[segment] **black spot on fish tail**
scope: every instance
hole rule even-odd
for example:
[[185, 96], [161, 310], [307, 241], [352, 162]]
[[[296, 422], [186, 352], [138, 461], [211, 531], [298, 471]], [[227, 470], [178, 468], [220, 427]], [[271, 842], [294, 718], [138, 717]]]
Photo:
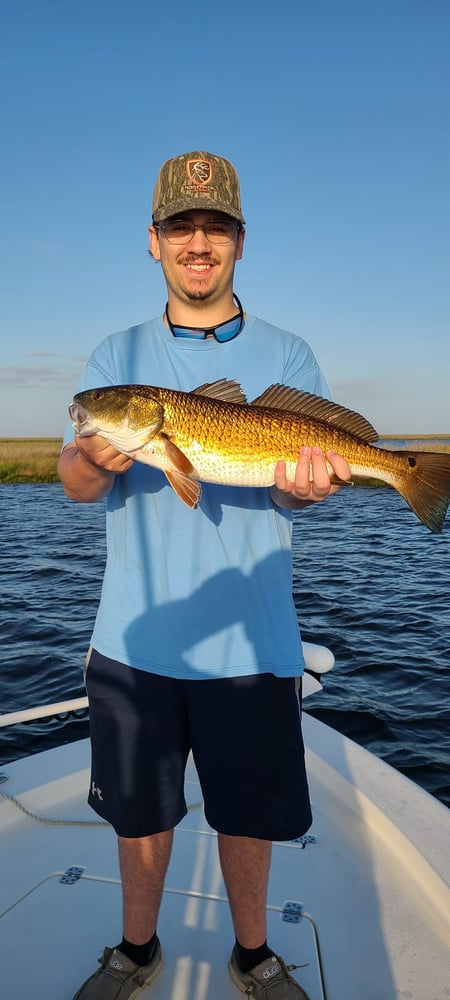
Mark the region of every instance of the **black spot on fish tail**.
[[395, 483], [397, 489], [422, 522], [434, 533], [442, 533], [446, 515], [450, 502], [450, 454], [440, 453], [417, 452], [405, 456], [404, 452], [395, 453], [407, 458], [406, 474], [400, 481]]

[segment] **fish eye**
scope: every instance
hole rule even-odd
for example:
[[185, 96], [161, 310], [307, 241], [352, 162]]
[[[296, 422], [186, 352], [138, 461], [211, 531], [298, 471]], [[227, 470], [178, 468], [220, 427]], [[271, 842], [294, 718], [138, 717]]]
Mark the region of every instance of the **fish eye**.
[[93, 394], [93, 399], [96, 400], [100, 400], [104, 398], [104, 392], [100, 390], [96, 390]]

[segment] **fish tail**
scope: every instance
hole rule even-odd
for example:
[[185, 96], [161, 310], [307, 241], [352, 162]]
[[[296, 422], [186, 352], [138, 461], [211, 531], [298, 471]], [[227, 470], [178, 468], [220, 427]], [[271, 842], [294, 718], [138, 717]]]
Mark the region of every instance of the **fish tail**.
[[445, 453], [411, 452], [412, 453], [396, 452], [407, 460], [408, 466], [406, 474], [401, 481], [394, 483], [397, 489], [422, 522], [434, 533], [442, 533], [445, 517], [450, 501], [450, 455]]

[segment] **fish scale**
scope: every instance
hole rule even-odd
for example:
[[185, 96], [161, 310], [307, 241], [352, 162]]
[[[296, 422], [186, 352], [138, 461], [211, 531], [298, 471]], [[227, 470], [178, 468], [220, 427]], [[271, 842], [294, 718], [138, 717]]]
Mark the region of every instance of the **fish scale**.
[[[287, 469], [295, 470], [300, 448], [304, 445], [321, 447], [326, 450], [337, 450], [341, 440], [338, 428], [327, 425], [320, 427], [317, 422], [302, 420], [288, 413], [278, 412], [262, 407], [254, 408], [208, 400], [208, 406], [190, 406], [188, 400], [174, 406], [172, 400], [162, 392], [161, 397], [164, 403], [165, 421], [161, 430], [174, 438], [179, 448], [191, 460], [200, 480], [225, 482], [231, 485], [252, 485], [267, 486], [273, 484], [275, 463], [281, 458], [286, 461]], [[220, 480], [209, 478], [217, 473], [218, 463], [222, 468]], [[355, 456], [360, 443], [355, 437]]]

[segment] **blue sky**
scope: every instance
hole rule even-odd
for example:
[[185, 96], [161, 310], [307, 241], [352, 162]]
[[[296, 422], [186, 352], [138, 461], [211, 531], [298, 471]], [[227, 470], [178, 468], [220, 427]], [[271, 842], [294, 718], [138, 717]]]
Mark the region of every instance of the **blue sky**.
[[365, 414], [381, 433], [450, 433], [450, 196], [450, 3], [446, 0], [283, 0], [271, 5], [245, 0], [200, 5], [129, 0], [4, 0], [0, 16], [2, 153], [0, 167], [2, 198], [0, 436], [60, 435], [82, 361], [105, 335], [161, 313], [166, 298], [161, 271], [146, 254], [152, 187], [162, 160], [197, 147], [228, 156], [238, 168], [247, 227], [245, 259], [237, 265], [235, 287], [246, 309], [303, 336], [313, 346], [336, 400]]

